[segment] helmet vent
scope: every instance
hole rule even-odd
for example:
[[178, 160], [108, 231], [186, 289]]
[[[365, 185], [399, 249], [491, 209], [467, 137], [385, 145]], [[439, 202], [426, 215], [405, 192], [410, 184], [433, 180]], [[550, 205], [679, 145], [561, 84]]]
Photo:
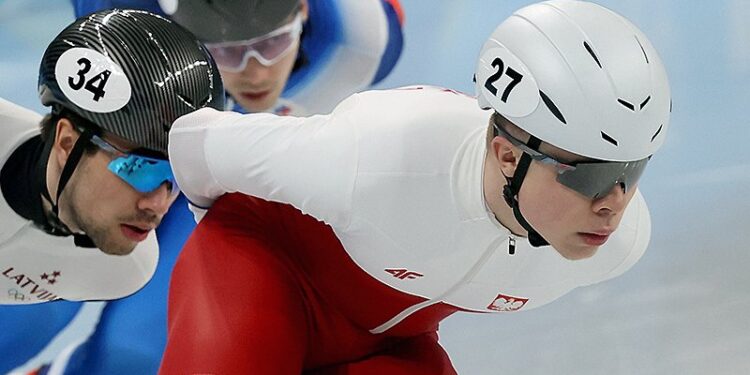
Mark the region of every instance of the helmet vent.
[[649, 59], [642, 44], [636, 35], [635, 38], [639, 45], [643, 53], [645, 60], [647, 64], [649, 63]]
[[601, 135], [603, 139], [612, 144], [615, 146], [618, 146], [618, 141], [613, 138], [602, 131], [601, 130]]
[[595, 61], [599, 67], [600, 68], [602, 68], [602, 66], [598, 58], [590, 46], [585, 40], [583, 43], [583, 44], [585, 48]]
[[650, 101], [651, 97], [652, 96], [648, 96], [640, 105], [639, 109], [642, 110], [649, 101]]
[[669, 111], [671, 114], [672, 110], [672, 101], [670, 98], [670, 104]]
[[631, 110], [631, 111], [635, 111], [635, 106], [632, 104], [622, 99], [618, 98], [618, 102], [625, 107]]
[[663, 124], [662, 124], [655, 133], [652, 137], [651, 140], [652, 143], [654, 140], [661, 131], [663, 127]]
[[567, 124], [565, 119], [560, 111], [557, 107], [547, 95], [540, 90], [539, 92], [542, 99], [545, 104], [552, 114], [560, 121], [564, 124]]

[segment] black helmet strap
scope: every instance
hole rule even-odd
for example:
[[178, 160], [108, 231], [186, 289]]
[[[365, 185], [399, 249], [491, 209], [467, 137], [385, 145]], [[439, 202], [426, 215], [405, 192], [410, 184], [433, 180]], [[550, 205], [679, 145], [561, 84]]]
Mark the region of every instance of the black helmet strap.
[[47, 140], [39, 162], [38, 177], [41, 188], [42, 195], [51, 205], [51, 211], [47, 216], [48, 223], [44, 228], [47, 232], [54, 235], [63, 236], [73, 235], [75, 244], [80, 247], [96, 247], [92, 240], [84, 234], [73, 233], [59, 218], [59, 200], [65, 187], [70, 179], [94, 133], [90, 128], [85, 128], [74, 145], [62, 171], [58, 182], [56, 195], [54, 202], [50, 194], [46, 176], [47, 166], [52, 147], [56, 136], [56, 126], [54, 126]]
[[[518, 195], [529, 167], [532, 159], [527, 153], [523, 153], [512, 177], [504, 176], [507, 182], [502, 191], [503, 196], [506, 202], [513, 210], [514, 215], [516, 219], [523, 228], [527, 230], [529, 242], [532, 246], [537, 247], [550, 245], [528, 222], [523, 216], [520, 210]], [[532, 135], [526, 145], [537, 151], [542, 142], [537, 138]]]

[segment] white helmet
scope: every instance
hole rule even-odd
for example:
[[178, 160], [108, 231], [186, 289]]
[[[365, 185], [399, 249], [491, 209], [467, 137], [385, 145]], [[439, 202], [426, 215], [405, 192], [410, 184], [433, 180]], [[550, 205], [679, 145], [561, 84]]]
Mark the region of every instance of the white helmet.
[[573, 153], [596, 159], [612, 161], [630, 161], [643, 159], [653, 154], [662, 144], [668, 127], [671, 104], [670, 88], [664, 67], [655, 49], [643, 33], [625, 18], [599, 5], [583, 1], [553, 0], [531, 5], [519, 10], [497, 27], [482, 48], [475, 76], [479, 105], [485, 109], [493, 109], [524, 130], [545, 142]]

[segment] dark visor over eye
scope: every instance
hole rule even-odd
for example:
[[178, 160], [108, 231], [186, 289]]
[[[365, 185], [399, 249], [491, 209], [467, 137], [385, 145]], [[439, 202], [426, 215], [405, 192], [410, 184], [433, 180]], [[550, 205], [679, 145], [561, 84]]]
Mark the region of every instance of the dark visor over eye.
[[615, 186], [620, 185], [625, 192], [634, 187], [640, 178], [650, 158], [646, 158], [641, 160], [629, 162], [611, 162], [579, 163], [575, 164], [573, 169], [562, 171], [558, 174], [557, 181], [569, 188], [589, 198], [595, 199], [606, 196]]
[[156, 159], [137, 155], [131, 154], [116, 158], [108, 165], [108, 169], [130, 185], [136, 190], [142, 193], [149, 193], [159, 188], [163, 184], [168, 182], [170, 191], [176, 191], [176, 183], [169, 162], [165, 160]]
[[112, 155], [113, 159], [108, 165], [107, 169], [117, 176], [136, 190], [142, 193], [149, 193], [157, 189], [162, 185], [166, 183], [171, 196], [176, 196], [179, 192], [177, 185], [168, 160], [130, 153], [122, 151], [95, 134], [91, 139], [92, 143], [104, 151]]
[[607, 195], [615, 186], [619, 186], [626, 192], [636, 185], [648, 162], [650, 157], [635, 161], [622, 162], [610, 161], [604, 161], [569, 163], [564, 163], [540, 151], [533, 149], [511, 135], [500, 125], [494, 124], [497, 134], [504, 137], [534, 160], [546, 164], [554, 166], [558, 172], [557, 181], [563, 185], [590, 199], [596, 199]]

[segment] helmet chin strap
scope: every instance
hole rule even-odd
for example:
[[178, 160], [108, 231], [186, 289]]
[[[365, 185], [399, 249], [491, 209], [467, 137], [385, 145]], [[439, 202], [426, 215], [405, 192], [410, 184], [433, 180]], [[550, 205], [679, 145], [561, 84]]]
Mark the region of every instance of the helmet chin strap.
[[47, 223], [43, 223], [42, 228], [47, 233], [58, 236], [73, 236], [75, 245], [81, 247], [95, 248], [96, 246], [91, 238], [84, 234], [73, 233], [68, 226], [61, 221], [59, 217], [59, 200], [66, 185], [78, 164], [88, 143], [93, 135], [92, 130], [86, 129], [81, 134], [73, 147], [64, 167], [59, 179], [56, 197], [54, 202], [50, 195], [46, 177], [47, 166], [53, 143], [57, 130], [53, 130], [46, 144], [39, 161], [38, 174], [38, 179], [41, 186], [41, 190], [43, 197], [51, 204], [51, 211], [46, 215], [47, 219]]
[[[528, 154], [523, 153], [512, 178], [504, 175], [507, 183], [503, 188], [502, 194], [506, 202], [513, 210], [514, 215], [516, 219], [523, 228], [527, 230], [528, 234], [528, 240], [533, 247], [545, 246], [549, 244], [528, 222], [523, 216], [520, 210], [518, 197], [522, 184], [531, 162], [531, 158]], [[541, 142], [538, 138], [531, 136], [527, 144], [531, 149], [538, 150]]]

